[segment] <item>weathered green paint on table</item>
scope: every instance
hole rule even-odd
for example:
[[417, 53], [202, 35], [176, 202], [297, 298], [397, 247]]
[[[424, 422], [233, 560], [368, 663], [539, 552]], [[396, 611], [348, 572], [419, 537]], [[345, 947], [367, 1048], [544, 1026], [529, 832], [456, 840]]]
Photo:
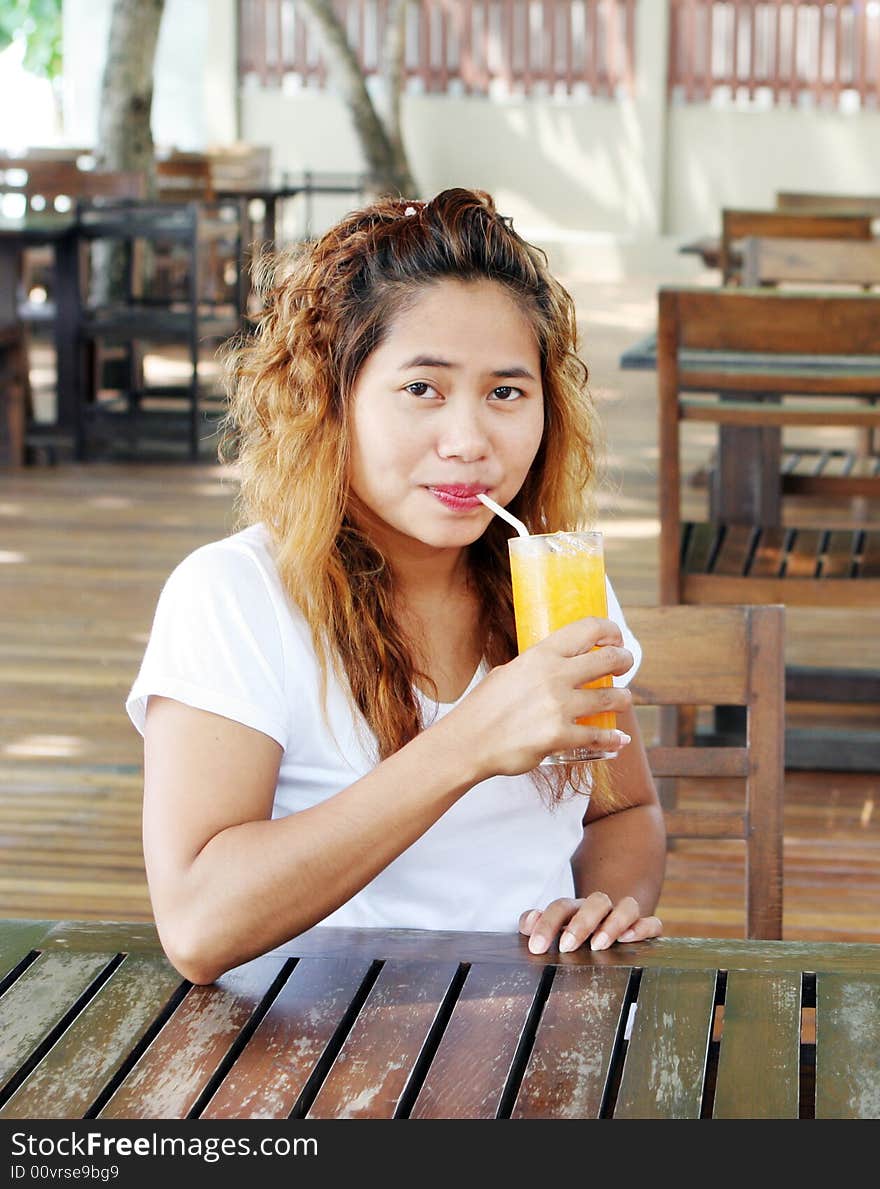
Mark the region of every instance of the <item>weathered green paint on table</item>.
[[[191, 987], [168, 965], [152, 927], [100, 923], [0, 922], [0, 1117], [280, 1118], [355, 1117], [578, 1118], [615, 1117], [880, 1117], [880, 946], [839, 943], [755, 942], [720, 939], [664, 939], [593, 953], [531, 955], [519, 934], [316, 928], [271, 954], [239, 967], [208, 987]], [[816, 1008], [816, 1046], [801, 1036], [805, 1008]]]

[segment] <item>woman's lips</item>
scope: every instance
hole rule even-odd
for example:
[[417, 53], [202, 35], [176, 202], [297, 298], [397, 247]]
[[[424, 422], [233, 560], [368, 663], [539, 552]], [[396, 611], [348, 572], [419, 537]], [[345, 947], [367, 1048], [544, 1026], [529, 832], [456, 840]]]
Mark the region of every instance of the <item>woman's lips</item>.
[[426, 489], [433, 495], [446, 507], [453, 510], [470, 510], [483, 507], [475, 492], [479, 491], [484, 492], [489, 489], [479, 487], [475, 488], [459, 487], [436, 487], [430, 486]]

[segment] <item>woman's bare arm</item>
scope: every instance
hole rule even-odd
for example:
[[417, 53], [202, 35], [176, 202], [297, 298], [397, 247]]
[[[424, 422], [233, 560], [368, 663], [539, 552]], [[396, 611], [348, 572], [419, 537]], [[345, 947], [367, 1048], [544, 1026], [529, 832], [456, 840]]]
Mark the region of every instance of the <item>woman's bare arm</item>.
[[209, 983], [229, 968], [266, 951], [312, 926], [354, 895], [428, 829], [475, 781], [454, 732], [442, 729], [443, 719], [358, 781], [323, 802], [285, 818], [270, 820], [281, 757], [281, 746], [262, 733], [222, 717], [164, 698], [149, 698], [145, 735], [144, 851], [154, 913], [163, 945], [174, 966], [192, 982]]

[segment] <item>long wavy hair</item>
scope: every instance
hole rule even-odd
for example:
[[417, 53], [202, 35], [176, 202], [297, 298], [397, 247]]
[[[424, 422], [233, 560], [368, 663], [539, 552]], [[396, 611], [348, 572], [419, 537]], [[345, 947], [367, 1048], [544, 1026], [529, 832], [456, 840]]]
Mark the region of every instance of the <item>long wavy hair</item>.
[[[522, 239], [484, 191], [448, 188], [426, 203], [385, 198], [347, 216], [316, 241], [258, 261], [254, 277], [264, 305], [254, 333], [232, 344], [226, 354], [228, 409], [220, 458], [237, 461], [240, 476], [239, 525], [264, 522], [271, 536], [283, 586], [310, 626], [326, 699], [327, 666], [331, 664], [378, 743], [377, 760], [390, 756], [418, 734], [423, 725], [413, 685], [431, 681], [420, 669], [418, 642], [407, 638], [395, 615], [395, 576], [393, 567], [355, 519], [348, 481], [350, 398], [364, 362], [383, 341], [397, 313], [422, 290], [446, 277], [464, 281], [490, 280], [505, 287], [528, 318], [540, 350], [545, 430], [534, 463], [509, 509], [535, 533], [581, 529], [591, 522], [599, 431], [585, 366], [578, 357], [576, 314], [572, 298], [550, 273], [545, 254]], [[507, 542], [513, 530], [495, 517], [468, 550], [469, 576], [479, 599], [484, 658], [491, 667], [511, 660], [517, 653]], [[532, 776], [551, 806], [589, 786], [583, 764], [536, 769]], [[607, 772], [594, 773], [593, 792], [609, 788]]]

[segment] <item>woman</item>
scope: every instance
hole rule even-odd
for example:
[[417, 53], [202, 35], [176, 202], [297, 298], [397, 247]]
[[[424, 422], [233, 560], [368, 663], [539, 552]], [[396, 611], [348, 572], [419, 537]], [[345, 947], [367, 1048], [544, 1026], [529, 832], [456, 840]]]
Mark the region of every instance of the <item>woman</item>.
[[[517, 657], [507, 547], [511, 529], [478, 501], [483, 491], [538, 532], [574, 529], [582, 523], [594, 474], [595, 419], [576, 348], [575, 308], [537, 250], [520, 239], [484, 193], [454, 188], [423, 204], [386, 199], [349, 216], [265, 279], [266, 310], [255, 338], [230, 353], [230, 425], [238, 455], [245, 529], [185, 558], [163, 589], [146, 655], [126, 707], [145, 740], [144, 848], [158, 935], [181, 974], [200, 984], [317, 924], [522, 931], [537, 954], [558, 940], [561, 951], [654, 937], [662, 928], [654, 913], [666, 854], [662, 818], [626, 686], [638, 651], [609, 584], [609, 619], [581, 619]], [[548, 753], [596, 744], [619, 753], [590, 801], [591, 765], [537, 768]], [[604, 709], [616, 710], [619, 731], [599, 731], [575, 721]], [[580, 688], [608, 673], [618, 679], [610, 690]]]

